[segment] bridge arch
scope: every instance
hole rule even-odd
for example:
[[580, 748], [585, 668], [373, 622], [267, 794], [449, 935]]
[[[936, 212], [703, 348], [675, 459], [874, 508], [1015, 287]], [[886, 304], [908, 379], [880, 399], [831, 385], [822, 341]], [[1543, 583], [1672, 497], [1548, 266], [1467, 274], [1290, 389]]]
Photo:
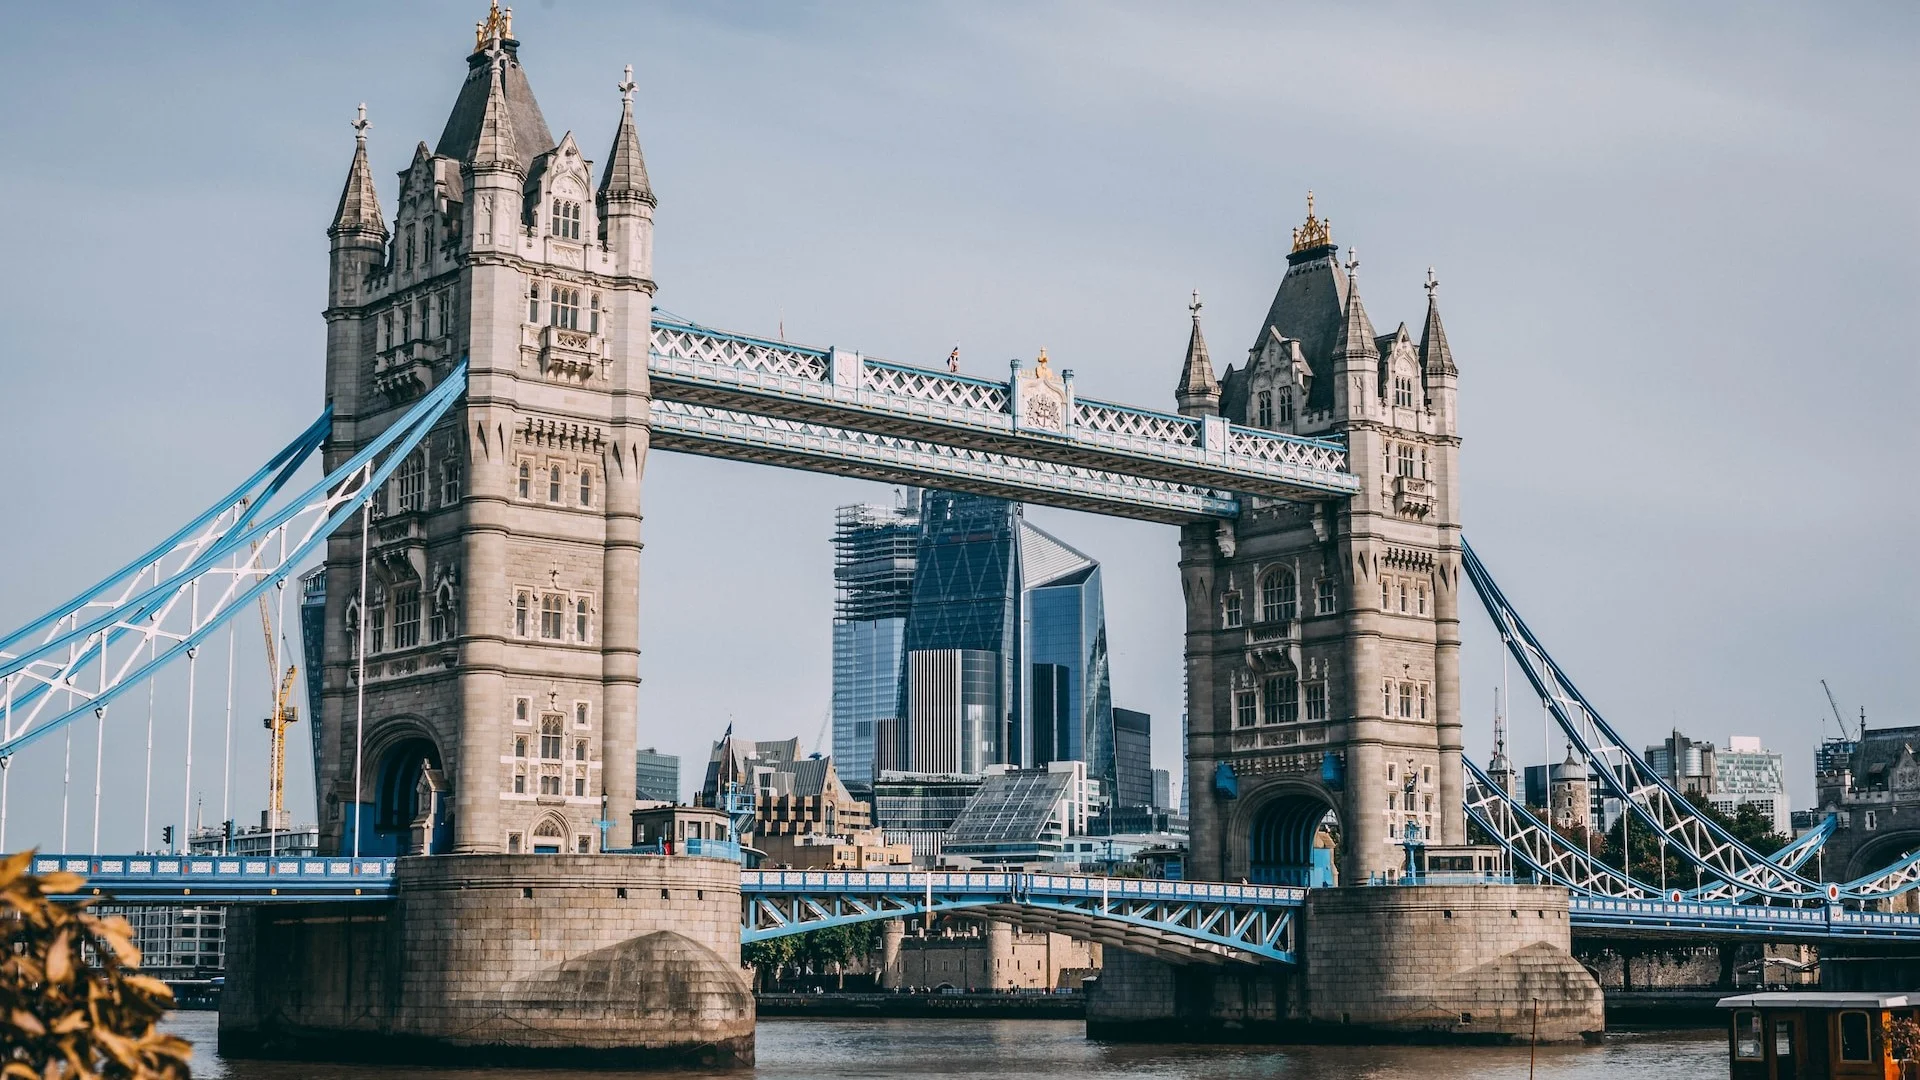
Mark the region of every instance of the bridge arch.
[[[1839, 881], [1851, 881], [1874, 873], [1898, 861], [1906, 854], [1920, 848], [1920, 828], [1908, 829], [1904, 828], [1879, 833], [1855, 847], [1843, 868], [1829, 867], [1828, 877]], [[1833, 869], [1845, 869], [1843, 874], [1832, 874]]]
[[1267, 784], [1239, 800], [1227, 824], [1227, 878], [1243, 878], [1253, 884], [1301, 885], [1333, 884], [1334, 849], [1339, 837], [1338, 799], [1323, 783], [1305, 778], [1287, 778]]
[[[365, 748], [361, 795], [360, 849], [363, 854], [404, 854], [410, 850], [410, 830], [421, 809], [419, 791], [423, 771], [432, 769], [445, 778], [444, 760], [436, 734], [418, 717], [401, 716], [384, 719]], [[428, 840], [428, 853], [440, 853], [451, 849], [450, 811], [453, 801], [443, 795], [433, 834]]]

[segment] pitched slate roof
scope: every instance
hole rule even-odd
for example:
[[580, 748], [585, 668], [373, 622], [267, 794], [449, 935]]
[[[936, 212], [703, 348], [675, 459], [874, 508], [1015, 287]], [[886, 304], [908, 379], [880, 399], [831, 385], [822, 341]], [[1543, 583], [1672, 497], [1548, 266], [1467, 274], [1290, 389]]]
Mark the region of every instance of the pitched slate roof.
[[498, 51], [478, 52], [469, 57], [469, 69], [434, 153], [461, 161], [473, 161], [483, 133], [496, 56], [504, 58], [499, 81], [505, 108], [504, 123], [511, 128], [512, 158], [524, 167], [554, 146], [554, 140], [517, 57], [517, 44], [503, 44]]

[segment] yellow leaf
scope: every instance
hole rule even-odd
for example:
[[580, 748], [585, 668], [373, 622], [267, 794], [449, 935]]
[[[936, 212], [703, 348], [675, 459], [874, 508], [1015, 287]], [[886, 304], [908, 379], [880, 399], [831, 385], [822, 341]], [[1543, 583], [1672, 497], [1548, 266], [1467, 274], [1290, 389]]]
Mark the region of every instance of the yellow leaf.
[[88, 1024], [88, 1018], [85, 1012], [76, 1010], [68, 1013], [55, 1022], [51, 1032], [57, 1035], [64, 1035], [86, 1028]]
[[11, 885], [25, 870], [30, 864], [36, 851], [30, 850], [7, 856], [0, 863], [0, 887]]
[[37, 1036], [44, 1035], [46, 1029], [37, 1016], [24, 1010], [16, 1009], [11, 1012], [10, 1022], [18, 1029], [30, 1035]]
[[39, 876], [40, 889], [46, 894], [70, 894], [78, 892], [84, 884], [85, 879], [79, 875], [63, 872], [57, 872]]
[[72, 975], [70, 931], [62, 930], [48, 949], [46, 960], [46, 980], [50, 983], [63, 985]]
[[170, 987], [165, 983], [149, 976], [129, 973], [125, 976], [123, 982], [128, 988], [140, 991], [148, 997], [170, 1002], [173, 996]]

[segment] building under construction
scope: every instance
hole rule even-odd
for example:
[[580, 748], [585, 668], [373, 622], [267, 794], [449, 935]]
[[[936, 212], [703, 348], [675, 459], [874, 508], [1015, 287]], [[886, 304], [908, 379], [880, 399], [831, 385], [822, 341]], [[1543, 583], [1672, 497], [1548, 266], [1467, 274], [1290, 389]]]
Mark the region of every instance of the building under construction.
[[876, 730], [897, 727], [905, 626], [910, 610], [920, 528], [919, 491], [909, 489], [898, 505], [854, 504], [837, 509], [834, 538], [836, 594], [832, 706], [834, 751], [842, 781], [855, 793], [866, 796], [872, 791]]

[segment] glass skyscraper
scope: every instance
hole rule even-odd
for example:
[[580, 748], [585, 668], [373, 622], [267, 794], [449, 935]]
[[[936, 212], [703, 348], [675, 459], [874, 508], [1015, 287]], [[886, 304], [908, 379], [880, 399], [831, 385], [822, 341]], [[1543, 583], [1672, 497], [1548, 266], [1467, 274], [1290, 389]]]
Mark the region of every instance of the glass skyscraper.
[[1025, 740], [1014, 763], [1030, 766], [1070, 760], [1086, 762], [1088, 778], [1099, 781], [1103, 798], [1111, 800], [1116, 796], [1116, 768], [1113, 715], [1100, 564], [1024, 520], [1019, 531], [1022, 602], [1023, 671], [1027, 678], [1019, 699], [1026, 704]]
[[[857, 795], [870, 795], [876, 771], [876, 736], [897, 744], [901, 727], [898, 721], [904, 657], [904, 635], [912, 596], [916, 550], [920, 536], [917, 493], [909, 492], [903, 506], [859, 505], [841, 507], [836, 514], [835, 549], [836, 610], [833, 631], [833, 749], [842, 782]], [[898, 767], [885, 754], [879, 767]]]

